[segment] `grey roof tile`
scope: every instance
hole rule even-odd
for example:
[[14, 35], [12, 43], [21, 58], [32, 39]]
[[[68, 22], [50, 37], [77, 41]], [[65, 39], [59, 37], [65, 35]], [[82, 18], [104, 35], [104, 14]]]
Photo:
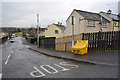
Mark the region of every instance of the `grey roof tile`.
[[[100, 21], [101, 20], [101, 16], [97, 13], [89, 12], [80, 10], [76, 10], [78, 13], [86, 19], [92, 20], [96, 20]], [[102, 17], [103, 21], [104, 22], [108, 22], [108, 20]]]
[[104, 12], [106, 16], [107, 16], [113, 19], [113, 20], [120, 21], [120, 16], [119, 16], [115, 14], [110, 13], [106, 13]]
[[65, 30], [67, 28], [63, 25], [53, 24], [55, 25], [62, 30]]

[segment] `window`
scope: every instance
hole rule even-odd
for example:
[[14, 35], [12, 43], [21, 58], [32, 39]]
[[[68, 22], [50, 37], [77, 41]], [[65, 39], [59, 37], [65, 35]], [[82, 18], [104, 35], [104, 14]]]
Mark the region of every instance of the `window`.
[[95, 21], [91, 21], [89, 20], [88, 22], [88, 26], [95, 26]]
[[118, 27], [119, 26], [119, 22], [114, 22], [114, 27]]
[[106, 23], [102, 23], [102, 27], [107, 27], [107, 24]]
[[55, 30], [55, 34], [58, 34], [60, 32], [57, 30]]

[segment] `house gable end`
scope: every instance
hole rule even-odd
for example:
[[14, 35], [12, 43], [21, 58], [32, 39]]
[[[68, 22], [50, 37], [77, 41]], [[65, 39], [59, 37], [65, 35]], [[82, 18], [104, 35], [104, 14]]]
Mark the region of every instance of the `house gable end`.
[[75, 12], [77, 12], [81, 17], [85, 18], [76, 11], [76, 10], [75, 8], [67, 19], [66, 22], [67, 22], [71, 15]]

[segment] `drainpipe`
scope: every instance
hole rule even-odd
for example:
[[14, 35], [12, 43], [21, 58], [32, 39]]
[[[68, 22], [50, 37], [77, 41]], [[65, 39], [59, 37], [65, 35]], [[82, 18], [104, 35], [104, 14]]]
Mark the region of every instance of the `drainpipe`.
[[72, 48], [74, 45], [74, 16], [72, 16]]
[[102, 30], [102, 23], [103, 25], [102, 20], [102, 15], [101, 17], [101, 22], [100, 33]]
[[114, 21], [113, 23], [113, 32], [114, 30]]

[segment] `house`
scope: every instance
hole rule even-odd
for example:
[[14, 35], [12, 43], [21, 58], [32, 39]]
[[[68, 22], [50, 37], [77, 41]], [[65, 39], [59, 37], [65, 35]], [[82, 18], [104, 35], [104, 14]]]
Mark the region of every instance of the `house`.
[[120, 15], [119, 17], [120, 13], [117, 15], [118, 14], [113, 14], [111, 10], [106, 11], [108, 12], [100, 12], [100, 15], [110, 21], [110, 27], [112, 27], [112, 31], [116, 31], [120, 30]]
[[45, 36], [45, 32], [46, 28], [40, 28], [39, 32], [40, 34], [38, 35], [42, 36]]
[[47, 27], [47, 29], [45, 31], [45, 37], [54, 37], [59, 38], [57, 37], [62, 37], [63, 35], [64, 30], [66, 29], [64, 25], [61, 25], [63, 24], [58, 22], [58, 24], [54, 24], [54, 23]]
[[88, 12], [86, 11], [78, 10], [74, 9], [73, 11], [67, 19], [66, 22], [66, 30], [64, 32], [64, 36], [68, 36], [72, 35], [72, 23], [71, 25], [72, 21], [72, 16], [74, 16], [74, 34], [87, 33], [95, 32], [104, 31], [112, 31], [112, 28], [110, 26], [110, 21], [100, 15], [99, 14], [99, 13]]

